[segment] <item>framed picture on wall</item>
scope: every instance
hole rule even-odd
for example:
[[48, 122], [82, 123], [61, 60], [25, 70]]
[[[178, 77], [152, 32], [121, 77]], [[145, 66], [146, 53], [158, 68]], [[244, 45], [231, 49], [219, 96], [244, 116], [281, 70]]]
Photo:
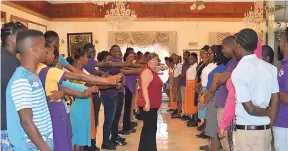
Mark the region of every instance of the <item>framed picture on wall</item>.
[[89, 32], [85, 33], [68, 33], [67, 35], [68, 55], [69, 56], [74, 56], [74, 54], [75, 50], [79, 48], [83, 48], [83, 46], [87, 43], [92, 43], [93, 39], [92, 34], [92, 32]]
[[190, 54], [193, 52], [197, 54], [198, 58], [198, 63], [201, 61], [200, 56], [200, 49], [183, 49], [183, 52], [187, 51], [191, 53]]
[[29, 21], [19, 17], [12, 15], [11, 16], [11, 22], [15, 22], [18, 21], [22, 23], [22, 24], [28, 28], [28, 23]]

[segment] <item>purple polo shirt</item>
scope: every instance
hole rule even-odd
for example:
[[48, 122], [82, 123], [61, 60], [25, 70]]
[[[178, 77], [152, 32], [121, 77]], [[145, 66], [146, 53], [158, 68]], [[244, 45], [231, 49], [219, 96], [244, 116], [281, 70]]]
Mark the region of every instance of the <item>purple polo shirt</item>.
[[182, 70], [181, 74], [184, 76], [180, 78], [179, 82], [179, 86], [186, 86], [186, 72], [187, 70], [190, 66], [190, 64], [189, 64], [185, 62], [184, 63], [182, 66]]
[[[119, 90], [115, 88], [111, 88], [107, 89], [101, 89], [101, 91], [100, 89], [101, 95], [106, 96], [118, 96], [118, 94]], [[116, 75], [120, 73], [120, 68], [99, 68], [100, 71], [102, 71], [111, 75]]]
[[132, 94], [135, 94], [136, 92], [136, 79], [140, 78], [139, 77], [139, 75], [137, 74], [132, 74], [134, 75], [129, 75], [125, 76], [125, 86], [130, 90]]
[[[228, 94], [228, 89], [227, 91], [226, 83], [224, 84], [219, 86], [219, 90], [216, 95], [215, 106], [219, 108], [224, 108], [225, 106], [226, 101]], [[230, 60], [226, 66], [226, 68], [225, 73], [226, 71], [228, 72], [232, 72], [236, 67], [238, 63], [238, 61], [234, 58]]]
[[96, 71], [95, 67], [97, 63], [97, 61], [93, 59], [89, 58], [87, 63], [84, 67], [85, 70], [91, 74], [96, 75]]
[[[279, 92], [284, 92], [288, 93], [288, 56], [281, 61], [282, 66], [280, 72], [279, 70], [278, 78], [279, 88]], [[279, 110], [278, 114], [276, 119], [275, 126], [278, 127], [288, 128], [288, 105], [285, 105], [280, 103]]]

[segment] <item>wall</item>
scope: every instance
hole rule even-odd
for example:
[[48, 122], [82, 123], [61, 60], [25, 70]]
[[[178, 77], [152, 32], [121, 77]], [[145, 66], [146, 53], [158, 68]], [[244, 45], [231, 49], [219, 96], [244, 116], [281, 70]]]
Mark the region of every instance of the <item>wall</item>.
[[[244, 22], [210, 21], [194, 21], [188, 20], [190, 21], [138, 21], [133, 24], [129, 30], [130, 31], [176, 31], [178, 35], [178, 53], [182, 55], [183, 49], [200, 49], [203, 45], [208, 44], [209, 36], [209, 32], [237, 32], [245, 27]], [[13, 15], [28, 20], [36, 22], [40, 24], [47, 25], [47, 30], [55, 30], [63, 41], [60, 46], [61, 54], [65, 54], [67, 57], [67, 33], [89, 32], [93, 32], [93, 41], [97, 40], [98, 42], [96, 46], [97, 51], [107, 50], [111, 47], [108, 44], [108, 31], [114, 31], [107, 23], [103, 21], [77, 22], [70, 22], [50, 21], [30, 14], [6, 5], [1, 3], [1, 10], [6, 12], [6, 20], [10, 22], [10, 16]], [[190, 42], [197, 42], [199, 46], [195, 47], [191, 47], [187, 44]]]
[[40, 24], [45, 25], [48, 27], [50, 23], [50, 21], [36, 16], [25, 12], [14, 8], [4, 4], [1, 4], [1, 11], [7, 12], [6, 13], [6, 22], [12, 21], [9, 19], [11, 19], [11, 15], [22, 18], [26, 20], [35, 22]]
[[[194, 21], [139, 21], [135, 22], [131, 28], [129, 28], [129, 31], [176, 31], [178, 35], [178, 53], [182, 55], [183, 49], [200, 49], [203, 45], [208, 44], [208, 40], [209, 32], [237, 32], [245, 27], [243, 22], [234, 22], [198, 21], [200, 22]], [[53, 22], [52, 21], [48, 29], [52, 29], [56, 31], [59, 35], [62, 40], [66, 41], [60, 46], [61, 52], [67, 54], [67, 33], [88, 32], [93, 32], [93, 41], [97, 40], [99, 42], [96, 46], [97, 50], [107, 50], [111, 47], [108, 44], [108, 31], [114, 31], [106, 22]], [[190, 42], [198, 42], [198, 47], [191, 47], [187, 44]]]

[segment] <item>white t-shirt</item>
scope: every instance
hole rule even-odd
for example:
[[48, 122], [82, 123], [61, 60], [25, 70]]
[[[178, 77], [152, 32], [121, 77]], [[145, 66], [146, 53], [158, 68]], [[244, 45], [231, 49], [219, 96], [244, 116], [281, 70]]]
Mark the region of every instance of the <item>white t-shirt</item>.
[[182, 65], [183, 64], [179, 63], [178, 64], [174, 66], [173, 71], [174, 69], [173, 77], [175, 78], [179, 76], [182, 72]]
[[208, 76], [211, 71], [217, 67], [218, 66], [214, 63], [211, 63], [209, 64], [203, 69], [201, 77], [201, 85], [204, 87], [206, 87], [208, 82]]
[[197, 72], [196, 70], [197, 66], [197, 64], [195, 63], [189, 67], [186, 72], [186, 79], [189, 80], [195, 80]]

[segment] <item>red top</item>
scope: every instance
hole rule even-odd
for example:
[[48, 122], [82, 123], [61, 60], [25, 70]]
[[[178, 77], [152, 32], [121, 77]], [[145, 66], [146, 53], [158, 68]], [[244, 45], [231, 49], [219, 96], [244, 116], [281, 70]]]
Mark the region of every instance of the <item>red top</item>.
[[147, 67], [144, 68], [140, 74], [139, 81], [139, 91], [137, 101], [138, 106], [145, 106], [146, 103], [144, 97], [143, 98], [142, 83], [141, 76], [143, 71], [146, 70], [150, 70], [153, 75], [153, 79], [149, 85], [148, 88], [148, 92], [150, 103], [150, 108], [160, 108], [162, 99], [162, 91], [163, 83], [162, 81], [156, 72], [151, 69], [151, 68], [147, 66]]

